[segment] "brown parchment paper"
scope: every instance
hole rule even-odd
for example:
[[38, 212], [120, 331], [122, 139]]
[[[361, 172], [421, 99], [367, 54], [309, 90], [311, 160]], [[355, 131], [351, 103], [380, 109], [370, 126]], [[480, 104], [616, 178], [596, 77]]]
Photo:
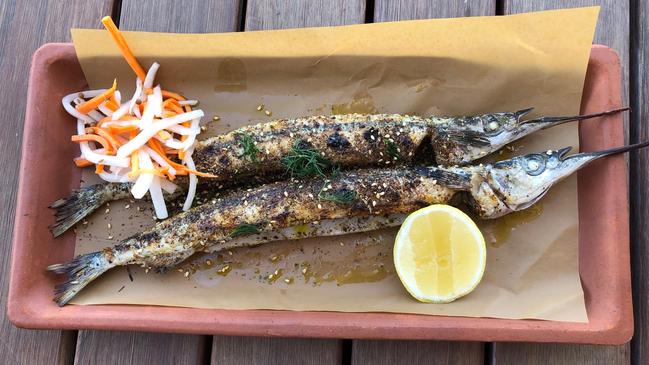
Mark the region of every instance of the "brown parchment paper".
[[[336, 27], [220, 34], [174, 34], [126, 32], [126, 38], [145, 69], [155, 60], [161, 64], [158, 80], [165, 89], [178, 91], [191, 98], [200, 100], [200, 107], [206, 112], [204, 137], [248, 124], [278, 118], [324, 113], [381, 112], [432, 115], [455, 115], [514, 110], [534, 106], [536, 115], [561, 115], [578, 113], [588, 58], [599, 7], [585, 8], [505, 16], [410, 21]], [[553, 188], [540, 204], [506, 218], [480, 224], [489, 244], [485, 277], [473, 293], [448, 305], [420, 304], [408, 296], [395, 275], [391, 254], [395, 228], [361, 234], [276, 243], [194, 258], [180, 267], [179, 272], [146, 275], [142, 268], [115, 268], [88, 287], [74, 300], [75, 304], [123, 303], [199, 307], [203, 308], [402, 312], [461, 316], [540, 319], [585, 322], [587, 318], [578, 271], [578, 228], [576, 180], [573, 176]], [[121, 201], [103, 208], [77, 229], [77, 253], [93, 252], [154, 224], [150, 208], [143, 202]], [[134, 77], [105, 31], [74, 29], [72, 33], [77, 54], [91, 88], [106, 87], [117, 76], [121, 91], [133, 91]], [[575, 123], [539, 132], [496, 157], [579, 144]], [[273, 114], [271, 118], [255, 109], [260, 103]], [[94, 182], [92, 172], [84, 173], [84, 183]], [[218, 122], [211, 121], [213, 115], [221, 116]]]

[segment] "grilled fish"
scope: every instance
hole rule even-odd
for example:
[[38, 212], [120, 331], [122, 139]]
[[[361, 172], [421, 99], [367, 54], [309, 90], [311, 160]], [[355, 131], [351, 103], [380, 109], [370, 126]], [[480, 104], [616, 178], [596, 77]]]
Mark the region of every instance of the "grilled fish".
[[[331, 179], [318, 177], [302, 180], [277, 182], [252, 189], [233, 191], [214, 201], [194, 208], [158, 224], [152, 229], [133, 236], [114, 246], [101, 251], [79, 256], [69, 263], [52, 265], [47, 269], [68, 276], [68, 281], [58, 286], [55, 301], [60, 305], [64, 305], [89, 283], [111, 268], [122, 265], [137, 264], [159, 271], [166, 271], [198, 252], [221, 250], [243, 245], [257, 244], [280, 239], [293, 239], [311, 235], [327, 235], [344, 233], [345, 220], [354, 219], [358, 224], [349, 226], [350, 231], [357, 232], [398, 224], [399, 217], [428, 205], [438, 203], [460, 204], [464, 200], [469, 208], [484, 218], [495, 218], [514, 211], [525, 209], [540, 200], [554, 184], [589, 163], [601, 157], [647, 146], [649, 142], [604, 151], [578, 154], [567, 157], [570, 148], [521, 156], [488, 165], [457, 167], [431, 167], [368, 169], [344, 172]], [[302, 235], [291, 233], [290, 227], [307, 224], [317, 226], [324, 220], [330, 229], [313, 229]]]
[[[220, 190], [235, 184], [276, 181], [290, 176], [303, 177], [311, 175], [323, 175], [332, 168], [385, 167], [420, 164], [431, 165], [463, 165], [487, 155], [510, 143], [536, 131], [570, 121], [589, 119], [629, 109], [622, 108], [595, 114], [563, 117], [545, 117], [528, 120], [521, 119], [533, 109], [502, 113], [492, 113], [468, 117], [425, 117], [391, 114], [366, 115], [362, 114], [319, 116], [280, 120], [243, 127], [198, 143], [193, 156], [197, 169], [218, 176], [213, 179], [202, 179], [203, 189]], [[130, 184], [104, 183], [81, 188], [67, 198], [56, 201], [50, 207], [56, 210], [56, 223], [49, 227], [56, 238], [106, 202], [129, 197]], [[175, 195], [183, 194], [183, 189], [177, 189]], [[181, 186], [185, 180], [178, 179]]]

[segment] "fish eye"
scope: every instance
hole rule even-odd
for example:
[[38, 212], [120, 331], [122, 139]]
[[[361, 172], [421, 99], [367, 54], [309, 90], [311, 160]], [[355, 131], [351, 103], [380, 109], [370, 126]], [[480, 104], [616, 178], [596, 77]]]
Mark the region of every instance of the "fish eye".
[[483, 124], [485, 133], [489, 134], [490, 135], [496, 135], [502, 132], [502, 123], [492, 114], [487, 114], [484, 119]]
[[527, 174], [532, 176], [536, 176], [540, 174], [545, 170], [546, 166], [546, 161], [545, 157], [539, 154], [532, 154], [534, 155], [529, 155], [525, 158], [524, 167]]

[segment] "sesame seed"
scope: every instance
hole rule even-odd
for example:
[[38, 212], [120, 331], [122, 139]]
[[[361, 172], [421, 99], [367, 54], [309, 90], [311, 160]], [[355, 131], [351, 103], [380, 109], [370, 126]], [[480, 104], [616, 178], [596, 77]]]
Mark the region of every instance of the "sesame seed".
[[146, 268], [145, 270], [145, 274], [148, 274], [149, 272], [149, 268]]
[[111, 213], [110, 212], [110, 208], [108, 208], [105, 210], [105, 214]]
[[207, 130], [205, 126], [201, 126], [200, 129], [203, 133], [204, 132]]
[[317, 205], [318, 209], [322, 209], [322, 206], [319, 202]]
[[271, 116], [272, 114], [272, 112], [268, 110], [266, 110], [265, 113], [267, 116]]
[[376, 204], [376, 201], [372, 201], [372, 206], [376, 206], [377, 202]]
[[264, 108], [264, 104], [261, 104], [257, 106], [256, 110], [259, 111], [263, 110]]
[[545, 153], [548, 155], [552, 155], [553, 151], [551, 150], [549, 150]]
[[211, 266], [213, 264], [211, 260], [209, 259], [208, 258], [205, 262], [205, 263], [207, 266]]
[[108, 239], [111, 240], [113, 239], [113, 235], [108, 235]]
[[313, 194], [309, 193], [308, 195], [310, 198], [314, 198]]
[[213, 116], [212, 120], [215, 121], [215, 122], [220, 120], [220, 117], [216, 115], [214, 116]]
[[370, 137], [372, 140], [376, 140], [375, 139], [374, 135], [370, 135]]
[[373, 187], [379, 185], [375, 182], [374, 182], [370, 185]]
[[190, 271], [185, 271], [184, 276], [186, 278], [188, 278], [190, 274]]
[[339, 242], [340, 246], [345, 246], [344, 242], [340, 241], [342, 242]]
[[233, 254], [233, 252], [229, 250], [227, 251], [228, 255], [232, 256]]
[[308, 270], [307, 268], [304, 268], [301, 270], [302, 274], [306, 274]]
[[408, 154], [409, 157], [413, 155], [412, 151], [411, 153], [410, 151]]
[[437, 184], [437, 180], [432, 180], [432, 184], [434, 185]]
[[125, 207], [125, 209], [129, 209], [130, 208], [130, 204], [126, 204]]
[[290, 132], [289, 131], [289, 135], [292, 139], [294, 137], [294, 133]]
[[108, 229], [111, 229], [112, 227], [111, 223], [108, 223], [107, 226]]
[[287, 191], [284, 191], [283, 194], [285, 197], [288, 197], [288, 195]]
[[105, 206], [110, 207], [110, 203], [109, 202], [105, 204], [107, 205]]
[[381, 152], [378, 153], [380, 154], [378, 155], [383, 156], [383, 153]]
[[284, 282], [287, 284], [291, 284], [293, 281], [293, 279], [291, 278], [288, 278], [284, 279]]
[[386, 183], [384, 183], [381, 185], [385, 188], [387, 188], [388, 187]]

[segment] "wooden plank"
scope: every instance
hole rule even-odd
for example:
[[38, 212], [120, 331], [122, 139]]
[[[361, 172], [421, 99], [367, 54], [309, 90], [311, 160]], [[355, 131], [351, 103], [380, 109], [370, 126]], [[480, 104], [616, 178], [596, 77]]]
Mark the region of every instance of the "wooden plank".
[[[76, 349], [76, 364], [153, 363], [196, 364], [205, 362], [210, 345], [210, 337], [204, 336], [163, 334], [135, 332], [129, 333], [98, 331], [80, 331]], [[122, 0], [120, 23], [120, 29], [171, 32], [218, 32], [237, 31], [239, 4], [239, 0], [223, 0], [208, 2], [197, 0], [188, 0], [181, 2], [170, 0]]]
[[[631, 344], [632, 364], [649, 364], [649, 228], [646, 223], [649, 219], [649, 207], [647, 194], [649, 190], [649, 151], [645, 149], [630, 156], [630, 197], [632, 260], [632, 273], [634, 296], [634, 309], [635, 333]], [[649, 49], [645, 46], [649, 39], [649, 26], [647, 22], [649, 15], [649, 1], [636, 1], [637, 8], [631, 10], [632, 21], [631, 62], [633, 63], [630, 76], [631, 80], [631, 105], [634, 111], [631, 117], [630, 132], [630, 142], [645, 141], [649, 139], [649, 105], [645, 102], [649, 97]]]
[[[446, 364], [482, 364], [484, 360], [484, 344], [476, 342], [420, 341], [354, 341], [352, 347], [352, 364], [412, 364], [423, 363]], [[495, 0], [466, 1], [462, 0], [436, 0], [432, 1], [422, 0], [375, 0], [374, 19], [375, 22], [435, 18], [494, 15], [496, 8]]]
[[[600, 346], [543, 344], [496, 343], [494, 347], [495, 364], [518, 364], [522, 363], [537, 364], [563, 363], [578, 364], [628, 364], [630, 360], [630, 344], [619, 346]], [[503, 8], [506, 14], [520, 13], [534, 11], [594, 5], [601, 5], [601, 10], [595, 38], [596, 43], [608, 45], [617, 51], [620, 57], [623, 70], [623, 83], [628, 86], [629, 54], [629, 1], [598, 0], [548, 0], [531, 2], [523, 0], [504, 0]], [[628, 89], [623, 87], [623, 103], [628, 106]]]
[[420, 341], [354, 341], [352, 348], [352, 365], [370, 364], [374, 365], [423, 364], [444, 364], [463, 365], [484, 364], [483, 344], [478, 342]]
[[247, 364], [251, 365], [272, 364], [302, 364], [306, 365], [329, 364], [337, 364], [341, 362], [342, 350], [340, 346], [332, 346], [328, 344], [338, 342], [313, 339], [295, 339], [260, 337], [233, 337], [219, 336], [214, 338], [214, 342], [212, 350], [212, 364], [225, 365]]
[[21, 330], [13, 326], [6, 317], [5, 313], [8, 282], [9, 258], [15, 206], [16, 190], [25, 106], [25, 100], [31, 56], [38, 47], [47, 42], [69, 41], [69, 28], [74, 27], [97, 27], [100, 16], [110, 11], [111, 5], [109, 0], [73, 0], [65, 1], [0, 1], [0, 77], [6, 85], [0, 91], [0, 118], [4, 127], [0, 130], [0, 153], [4, 156], [12, 156], [3, 160], [3, 172], [0, 176], [0, 201], [3, 211], [0, 220], [0, 265], [0, 306], [0, 364], [54, 364], [59, 359], [65, 360], [65, 356], [59, 356], [60, 342], [75, 332]]
[[126, 30], [185, 33], [207, 33], [236, 31], [239, 23], [239, 0], [187, 0], [179, 1], [167, 0], [161, 1], [149, 0], [145, 1], [139, 0], [122, 0], [120, 27]]
[[170, 334], [108, 331], [80, 331], [77, 342], [77, 348], [75, 364], [203, 364], [206, 360], [207, 350], [209, 340], [203, 336], [194, 336]]
[[365, 1], [359, 0], [294, 0], [289, 2], [282, 0], [248, 0], [245, 23], [245, 30], [283, 29], [290, 28], [322, 26], [330, 26], [363, 23], [365, 16]]
[[494, 359], [493, 363], [497, 365], [506, 364], [524, 364], [531, 365], [564, 364], [578, 365], [583, 364], [605, 364], [609, 365], [618, 364], [629, 364], [630, 360], [630, 353], [629, 346], [607, 346], [585, 345], [555, 344], [506, 343], [497, 343], [494, 352]]
[[496, 6], [496, 0], [478, 0], [472, 1], [454, 0], [376, 0], [375, 5], [374, 18], [375, 22], [437, 18], [461, 17], [476, 16], [495, 15]]

